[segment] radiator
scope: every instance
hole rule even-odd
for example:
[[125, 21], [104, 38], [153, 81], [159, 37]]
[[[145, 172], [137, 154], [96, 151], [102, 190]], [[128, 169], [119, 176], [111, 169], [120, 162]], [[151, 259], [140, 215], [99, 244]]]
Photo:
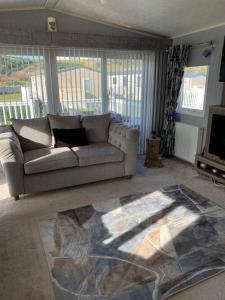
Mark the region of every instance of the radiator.
[[176, 122], [175, 127], [175, 157], [176, 157], [191, 163], [194, 163], [195, 159], [195, 155], [201, 153], [203, 137], [203, 128], [198, 127], [186, 124], [180, 122]]

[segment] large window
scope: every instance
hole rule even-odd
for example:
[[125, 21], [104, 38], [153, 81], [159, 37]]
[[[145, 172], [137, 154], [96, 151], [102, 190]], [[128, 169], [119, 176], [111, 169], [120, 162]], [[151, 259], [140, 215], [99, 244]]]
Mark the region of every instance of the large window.
[[8, 46], [8, 48], [0, 48], [0, 125], [10, 123], [11, 118], [32, 118], [44, 116], [48, 113], [71, 115], [78, 114], [82, 115], [97, 114], [111, 112], [115, 115], [120, 115], [126, 123], [140, 130], [140, 152], [145, 152], [145, 142], [151, 131], [152, 117], [152, 100], [154, 96], [155, 52], [151, 52], [92, 49], [62, 48], [19, 47]]
[[0, 124], [9, 124], [11, 118], [31, 118], [45, 115], [47, 110], [47, 99], [45, 87], [45, 76], [44, 71], [45, 67], [43, 55], [40, 50], [29, 49], [28, 48], [19, 50], [9, 49], [1, 49], [0, 54]]
[[196, 67], [186, 67], [184, 71], [184, 75], [178, 101], [178, 112], [192, 114], [202, 114], [204, 111], [205, 97], [207, 85], [208, 70], [208, 66], [198, 66]]

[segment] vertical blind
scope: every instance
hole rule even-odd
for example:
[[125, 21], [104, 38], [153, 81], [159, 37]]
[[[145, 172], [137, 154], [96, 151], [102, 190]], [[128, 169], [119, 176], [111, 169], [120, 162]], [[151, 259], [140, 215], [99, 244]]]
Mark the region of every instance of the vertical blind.
[[125, 123], [140, 130], [140, 142], [139, 153], [145, 153], [146, 139], [150, 135], [152, 128], [152, 116], [154, 91], [155, 67], [155, 52], [110, 50], [47, 48], [37, 48], [25, 47], [17, 48], [0, 48], [0, 124], [10, 123], [10, 118], [28, 118], [44, 116], [47, 112], [73, 115], [78, 114], [85, 115], [109, 112], [120, 115]]
[[143, 59], [141, 53], [135, 53], [126, 55], [122, 52], [116, 52], [116, 59], [112, 53], [108, 59], [107, 57], [107, 83], [109, 102], [109, 110], [114, 113], [118, 113], [122, 115], [123, 121], [127, 122], [130, 126], [138, 127], [140, 126], [141, 114], [142, 85], [143, 73]]
[[43, 49], [35, 48], [3, 48], [1, 46], [0, 51], [0, 124], [9, 124], [11, 118], [31, 118], [45, 115], [47, 111], [47, 100], [45, 86], [45, 76], [44, 71], [45, 67]]
[[102, 88], [101, 79], [102, 75], [101, 68], [101, 59], [99, 51], [81, 49], [57, 50], [57, 69], [58, 79], [59, 95], [62, 113], [67, 114], [97, 114], [102, 113]]

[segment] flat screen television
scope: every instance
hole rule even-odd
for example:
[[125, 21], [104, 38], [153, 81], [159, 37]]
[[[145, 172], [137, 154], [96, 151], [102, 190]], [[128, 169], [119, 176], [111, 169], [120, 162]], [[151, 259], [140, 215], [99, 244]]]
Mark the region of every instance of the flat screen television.
[[223, 106], [211, 106], [209, 109], [209, 114], [207, 131], [206, 136], [205, 156], [211, 159], [220, 163], [225, 164], [225, 107]]
[[225, 82], [225, 37], [224, 40], [223, 48], [222, 57], [220, 70], [220, 74], [219, 81], [221, 82]]

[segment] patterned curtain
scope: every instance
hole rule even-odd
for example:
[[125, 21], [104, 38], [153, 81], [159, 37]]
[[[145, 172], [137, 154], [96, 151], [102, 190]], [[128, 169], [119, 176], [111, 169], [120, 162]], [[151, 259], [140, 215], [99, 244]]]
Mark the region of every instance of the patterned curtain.
[[153, 88], [152, 105], [152, 117], [151, 115], [152, 122], [151, 129], [152, 133], [155, 132], [156, 136], [160, 136], [164, 121], [165, 102], [166, 92], [166, 80], [167, 60], [168, 54], [167, 52], [163, 50], [162, 51], [158, 50], [160, 51], [155, 51], [154, 70], [154, 84]]
[[174, 156], [175, 140], [175, 118], [178, 98], [183, 76], [184, 71], [184, 67], [187, 66], [189, 59], [190, 55], [190, 51], [191, 45], [177, 45], [169, 49], [168, 57], [167, 70], [167, 81], [166, 94], [165, 113], [163, 126], [161, 134], [161, 153], [165, 156]]

